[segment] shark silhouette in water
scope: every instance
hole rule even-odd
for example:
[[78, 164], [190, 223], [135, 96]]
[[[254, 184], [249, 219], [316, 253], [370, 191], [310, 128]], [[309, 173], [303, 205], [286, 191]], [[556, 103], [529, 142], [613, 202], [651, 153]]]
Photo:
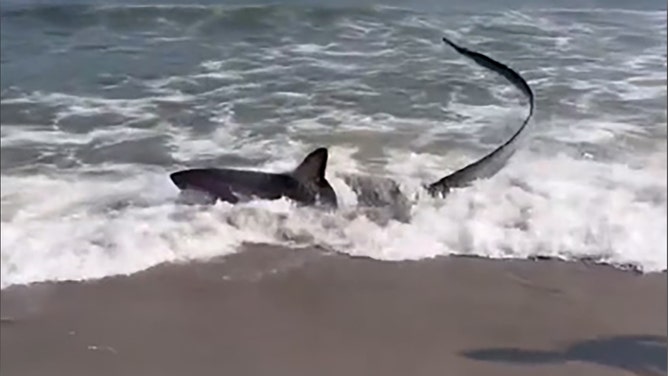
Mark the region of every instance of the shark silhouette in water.
[[202, 197], [206, 202], [214, 203], [219, 200], [235, 204], [241, 201], [246, 201], [254, 198], [271, 200], [286, 197], [303, 205], [314, 205], [319, 204], [335, 208], [338, 206], [336, 193], [325, 177], [328, 154], [327, 148], [318, 148], [310, 153], [294, 171], [282, 173], [272, 173], [248, 170], [209, 168], [191, 169], [171, 173], [170, 178], [178, 188], [185, 192], [192, 191], [198, 192], [193, 197]]
[[[218, 200], [235, 203], [252, 199], [277, 199], [285, 197], [303, 205], [319, 205], [331, 208], [338, 207], [336, 193], [325, 177], [328, 153], [326, 148], [318, 148], [310, 153], [297, 168], [290, 172], [272, 173], [249, 170], [205, 168], [183, 170], [171, 174], [170, 178], [183, 194], [194, 193], [199, 197], [203, 197], [207, 203], [214, 203]], [[518, 130], [504, 143], [482, 158], [424, 187], [430, 195], [443, 197], [453, 188], [465, 187], [478, 179], [488, 178], [497, 173], [514, 153], [517, 140], [526, 127], [534, 112], [534, 96], [527, 82], [516, 72], [507, 66], [483, 54], [460, 46], [446, 38], [442, 40], [460, 54], [471, 59], [479, 65], [500, 74], [527, 96], [529, 101], [529, 111]], [[344, 180], [361, 199], [361, 203], [367, 206], [405, 206], [408, 200], [401, 192], [397, 183], [391, 180], [386, 181], [383, 194], [374, 191], [363, 177], [348, 176]]]

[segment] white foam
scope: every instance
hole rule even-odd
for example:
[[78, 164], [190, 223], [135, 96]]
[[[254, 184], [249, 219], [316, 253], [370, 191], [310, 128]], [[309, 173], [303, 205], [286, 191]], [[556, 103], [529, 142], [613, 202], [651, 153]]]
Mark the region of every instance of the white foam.
[[387, 48], [375, 51], [358, 51], [347, 49], [335, 50], [339, 45], [335, 43], [330, 43], [326, 45], [319, 45], [308, 43], [303, 44], [299, 44], [288, 46], [287, 50], [293, 53], [312, 56], [320, 58], [327, 57], [347, 57], [351, 58], [356, 57], [368, 58], [385, 57], [397, 54], [396, 50]]
[[631, 123], [611, 120], [606, 121], [602, 120], [583, 122], [579, 122], [577, 127], [568, 127], [573, 122], [570, 120], [559, 119], [551, 122], [550, 127], [544, 134], [555, 140], [567, 143], [580, 143], [585, 142], [594, 143], [610, 141], [616, 137], [626, 134], [645, 134], [647, 129]]
[[234, 252], [242, 239], [263, 240], [263, 236], [253, 237], [252, 233], [226, 225], [217, 218], [224, 205], [208, 211], [191, 208], [177, 208], [166, 198], [176, 192], [168, 184], [164, 175], [135, 170], [136, 176], [104, 180], [56, 176], [52, 177], [3, 177], [2, 268], [2, 286], [45, 280], [78, 280], [139, 271], [162, 262], [202, 258]]
[[[665, 198], [665, 168], [650, 171], [584, 160], [575, 160], [565, 156], [549, 158], [526, 154], [512, 168], [492, 179], [478, 183], [474, 187], [454, 192], [446, 201], [423, 199], [413, 209], [413, 217], [410, 223], [391, 222], [388, 226], [379, 225], [359, 215], [352, 220], [337, 220], [337, 231], [326, 231], [325, 225], [310, 218], [303, 226], [308, 226], [317, 240], [346, 253], [386, 260], [418, 259], [435, 255], [464, 254], [501, 258], [511, 257], [550, 256], [565, 259], [591, 258], [615, 264], [633, 264], [646, 271], [657, 271], [666, 269]], [[641, 189], [651, 193], [645, 196], [637, 194]]]
[[[356, 199], [339, 175], [360, 170], [354, 158], [355, 149], [339, 147], [331, 150], [328, 176], [339, 195], [341, 209], [333, 213], [295, 206], [287, 201], [258, 201], [236, 206], [221, 204], [205, 209], [175, 206], [171, 201], [176, 193], [161, 170], [118, 170], [110, 176], [69, 175], [57, 174], [25, 177], [3, 176], [2, 193], [2, 286], [46, 280], [76, 280], [136, 272], [159, 263], [212, 257], [235, 252], [243, 241], [258, 241], [289, 245], [316, 244], [348, 254], [383, 260], [405, 260], [453, 254], [477, 255], [496, 258], [550, 256], [566, 259], [590, 258], [614, 264], [633, 264], [647, 272], [666, 270], [666, 174], [665, 163], [645, 163], [642, 169], [587, 160], [576, 160], [566, 156], [548, 157], [523, 153], [510, 167], [494, 178], [454, 192], [445, 201], [422, 197], [412, 209], [412, 220], [406, 224], [394, 220], [384, 224], [369, 219], [356, 208]], [[448, 162], [433, 156], [415, 154], [389, 173], [403, 176], [404, 188], [410, 197], [427, 177], [413, 178], [419, 166], [430, 166], [432, 178], [441, 177]], [[301, 158], [305, 150], [293, 148], [293, 152], [281, 161], [260, 167], [267, 171], [291, 169]]]
[[57, 107], [64, 107], [59, 113], [59, 118], [73, 115], [86, 116], [103, 112], [108, 112], [140, 117], [145, 116], [147, 109], [151, 107], [150, 98], [134, 99], [112, 99], [97, 97], [87, 97], [55, 92], [51, 93], [46, 93], [37, 91], [21, 97], [3, 99], [4, 104], [42, 104]]
[[[278, 135], [270, 140], [265, 138], [251, 137], [247, 128], [243, 128], [229, 119], [223, 127], [216, 128], [210, 135], [194, 137], [183, 127], [168, 126], [170, 138], [166, 145], [171, 151], [172, 157], [176, 160], [185, 162], [205, 158], [211, 158], [233, 150], [235, 155], [244, 156], [250, 156], [254, 159], [260, 157], [269, 159], [279, 156], [293, 155], [301, 144], [291, 139], [288, 135]], [[274, 163], [285, 164], [285, 159], [274, 159]]]
[[155, 112], [158, 102], [182, 103], [191, 100], [193, 97], [174, 90], [167, 90], [159, 85], [166, 83], [161, 81], [155, 84], [157, 90], [167, 95], [147, 97], [135, 99], [115, 99], [92, 96], [83, 96], [54, 92], [48, 93], [37, 91], [19, 97], [3, 99], [3, 104], [29, 104], [57, 108], [56, 114], [49, 124], [39, 124], [42, 125], [57, 126], [64, 119], [71, 116], [88, 117], [103, 114], [113, 114], [122, 118], [127, 122], [145, 121], [155, 119], [159, 116]]

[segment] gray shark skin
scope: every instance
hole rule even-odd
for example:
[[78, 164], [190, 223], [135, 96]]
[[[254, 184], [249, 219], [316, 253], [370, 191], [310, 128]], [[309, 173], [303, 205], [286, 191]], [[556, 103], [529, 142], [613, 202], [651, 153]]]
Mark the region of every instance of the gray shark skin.
[[198, 191], [207, 195], [211, 204], [219, 200], [235, 204], [239, 202], [254, 199], [276, 200], [285, 197], [304, 205], [319, 205], [332, 208], [338, 207], [337, 197], [332, 187], [326, 179], [325, 174], [328, 152], [326, 148], [318, 148], [310, 153], [294, 171], [283, 173], [271, 173], [249, 170], [206, 168], [184, 170], [172, 173], [170, 177], [174, 184], [182, 191]]
[[[271, 173], [248, 170], [206, 168], [185, 170], [173, 173], [170, 176], [175, 185], [183, 191], [196, 191], [206, 194], [208, 203], [213, 203], [218, 200], [234, 203], [254, 198], [271, 200], [286, 197], [304, 205], [321, 205], [331, 208], [337, 208], [337, 195], [325, 177], [325, 173], [328, 153], [326, 148], [318, 148], [309, 154], [293, 172], [285, 173]], [[464, 187], [479, 179], [489, 178], [501, 170], [514, 153], [518, 138], [525, 129], [534, 112], [534, 95], [528, 84], [517, 72], [505, 65], [487, 56], [460, 46], [444, 37], [443, 41], [461, 55], [469, 58], [479, 65], [500, 74], [527, 96], [529, 103], [529, 112], [517, 131], [504, 143], [480, 159], [424, 187], [429, 194], [435, 197], [445, 197], [452, 188]], [[390, 208], [390, 216], [401, 221], [408, 221], [410, 217], [410, 202], [400, 189], [398, 183], [390, 179], [376, 179], [368, 177], [349, 175], [344, 177], [345, 183], [351, 187], [358, 197], [358, 204], [366, 208], [381, 207]]]

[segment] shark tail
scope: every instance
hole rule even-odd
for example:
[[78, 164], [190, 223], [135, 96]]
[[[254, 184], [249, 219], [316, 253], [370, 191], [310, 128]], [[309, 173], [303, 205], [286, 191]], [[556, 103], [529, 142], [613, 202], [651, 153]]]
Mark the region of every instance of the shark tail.
[[448, 193], [451, 188], [462, 187], [466, 186], [478, 179], [491, 177], [501, 169], [515, 152], [514, 146], [518, 138], [526, 127], [534, 113], [534, 95], [528, 84], [522, 76], [509, 67], [483, 54], [458, 45], [443, 36], [443, 41], [460, 54], [469, 58], [481, 66], [500, 74], [523, 93], [529, 99], [529, 111], [518, 130], [504, 143], [482, 158], [426, 186], [427, 191], [433, 195], [439, 194], [444, 195]]

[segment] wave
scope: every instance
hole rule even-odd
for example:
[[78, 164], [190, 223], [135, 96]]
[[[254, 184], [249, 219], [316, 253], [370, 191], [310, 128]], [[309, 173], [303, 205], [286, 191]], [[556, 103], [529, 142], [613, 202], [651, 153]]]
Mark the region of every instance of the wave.
[[[14, 83], [2, 89], [2, 286], [48, 280], [77, 280], [134, 272], [160, 263], [227, 255], [237, 251], [241, 242], [264, 242], [292, 246], [318, 245], [342, 253], [382, 260], [405, 260], [459, 254], [499, 258], [553, 257], [633, 266], [647, 273], [666, 269], [665, 62], [665, 26], [656, 26], [666, 15], [615, 12], [615, 23], [588, 12], [573, 14], [545, 11], [429, 14], [378, 6], [335, 7], [282, 5], [233, 6], [211, 5], [56, 5], [0, 8], [3, 36], [15, 44], [2, 50], [14, 62]], [[514, 64], [536, 89], [539, 108], [536, 137], [501, 175], [439, 201], [420, 199], [412, 208], [410, 224], [360, 210], [345, 174], [382, 175], [398, 181], [409, 195], [421, 183], [467, 163], [500, 141], [503, 123], [516, 123], [513, 93], [458, 58], [442, 53], [441, 31]], [[330, 179], [343, 201], [339, 213], [319, 213], [280, 202], [255, 202], [236, 207], [184, 208], [172, 204], [177, 192], [167, 179], [167, 172], [187, 164], [235, 166], [275, 171], [290, 168], [314, 143], [331, 146]], [[19, 80], [27, 70], [22, 57], [52, 69], [56, 64], [94, 67], [89, 72], [74, 70], [71, 78], [90, 90], [75, 91], [71, 82], [53, 69]], [[59, 50], [20, 48], [32, 38], [41, 41], [45, 30]], [[98, 50], [103, 44], [136, 50], [134, 66], [125, 57]], [[176, 70], [165, 56], [189, 60]], [[47, 75], [56, 77], [51, 88], [44, 80]], [[114, 43], [104, 39], [117, 30]]]
[[350, 16], [358, 17], [373, 16], [383, 13], [410, 12], [406, 10], [369, 6], [347, 7], [326, 7], [322, 6], [312, 7], [281, 5], [254, 5], [234, 6], [212, 5], [96, 5], [73, 4], [69, 5], [43, 5], [30, 7], [3, 9], [0, 14], [3, 22], [39, 22], [55, 27], [75, 30], [88, 27], [103, 26], [113, 30], [142, 29], [152, 29], [161, 24], [188, 29], [195, 27], [208, 32], [214, 31], [265, 28], [270, 29], [286, 22], [296, 21], [308, 23], [314, 26], [329, 24]]
[[[645, 273], [666, 270], [666, 207], [665, 152], [652, 155], [639, 168], [560, 156], [550, 157], [522, 152], [509, 168], [494, 178], [453, 194], [445, 202], [420, 197], [411, 209], [411, 222], [401, 222], [388, 217], [387, 213], [361, 211], [345, 177], [363, 172], [369, 167], [354, 159], [357, 148], [335, 147], [332, 151], [329, 177], [341, 199], [340, 210], [332, 213], [297, 207], [287, 201], [256, 201], [234, 206], [224, 204], [203, 208], [174, 206], [175, 188], [168, 183], [163, 168], [132, 165], [99, 166], [66, 171], [55, 169], [39, 175], [3, 175], [2, 196], [2, 287], [47, 280], [81, 280], [136, 272], [160, 263], [224, 256], [238, 251], [244, 242], [260, 242], [292, 247], [317, 246], [352, 256], [390, 261], [411, 260], [450, 255], [473, 255], [498, 259], [547, 257], [568, 260], [588, 260], [623, 267], [632, 267]], [[440, 166], [453, 163], [444, 157], [393, 150], [387, 175], [394, 178], [410, 193], [417, 192], [422, 168], [432, 173]], [[263, 163], [261, 169], [279, 171], [295, 164], [306, 146], [276, 142], [272, 146], [285, 158]], [[371, 180], [374, 189], [383, 189], [382, 180]]]

